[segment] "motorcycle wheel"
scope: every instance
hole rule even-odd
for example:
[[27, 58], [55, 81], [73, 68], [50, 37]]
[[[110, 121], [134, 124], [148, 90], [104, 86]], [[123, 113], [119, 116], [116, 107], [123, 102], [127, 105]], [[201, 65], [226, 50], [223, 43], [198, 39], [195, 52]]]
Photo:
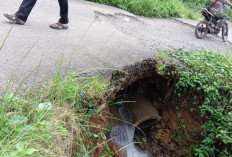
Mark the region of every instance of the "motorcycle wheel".
[[197, 38], [201, 39], [205, 37], [208, 33], [208, 27], [206, 22], [204, 21], [202, 21], [198, 23], [195, 28], [195, 34]]
[[226, 22], [225, 24], [222, 28], [222, 39], [225, 43], [227, 41], [228, 37], [228, 25]]

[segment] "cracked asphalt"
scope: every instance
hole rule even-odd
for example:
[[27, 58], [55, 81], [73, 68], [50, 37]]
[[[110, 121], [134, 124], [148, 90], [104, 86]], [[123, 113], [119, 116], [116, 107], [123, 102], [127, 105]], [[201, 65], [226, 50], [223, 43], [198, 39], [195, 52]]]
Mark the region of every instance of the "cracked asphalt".
[[[14, 80], [13, 89], [17, 88], [20, 83], [30, 72], [34, 71], [26, 82], [22, 83], [25, 87], [34, 81], [39, 82], [53, 75], [62, 57], [63, 69], [69, 71], [78, 73], [86, 70], [90, 71], [98, 69], [106, 69], [108, 70], [121, 69], [125, 66], [133, 64], [144, 59], [153, 58], [155, 53], [168, 50], [172, 51], [183, 47], [187, 49], [197, 49], [218, 50], [222, 52], [231, 52], [232, 45], [228, 42], [224, 43], [220, 38], [211, 35], [201, 40], [197, 39], [194, 34], [194, 28], [180, 21], [173, 19], [163, 19], [139, 17], [120, 9], [113, 7], [94, 3], [80, 0], [69, 0], [69, 13], [70, 21], [68, 30], [54, 30], [49, 28], [49, 24], [57, 22], [59, 18], [59, 8], [57, 0], [39, 0], [32, 11], [25, 26], [18, 25], [14, 25], [3, 16], [0, 16], [0, 45], [4, 43], [0, 53], [0, 93], [3, 93], [7, 83], [10, 79]], [[9, 0], [7, 1], [0, 1], [0, 9], [1, 13], [7, 12], [14, 13], [18, 8], [21, 1], [15, 0]]]

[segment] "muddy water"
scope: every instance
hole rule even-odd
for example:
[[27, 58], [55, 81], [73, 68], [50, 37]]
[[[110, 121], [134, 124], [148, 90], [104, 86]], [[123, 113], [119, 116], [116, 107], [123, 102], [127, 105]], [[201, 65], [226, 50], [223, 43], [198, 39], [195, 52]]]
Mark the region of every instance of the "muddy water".
[[127, 156], [128, 157], [151, 157], [148, 153], [140, 151], [137, 149], [133, 142], [135, 130], [135, 128], [134, 126], [130, 124], [131, 120], [128, 116], [129, 115], [125, 105], [121, 105], [119, 108], [119, 113], [124, 122], [124, 125], [120, 126], [116, 126], [112, 128], [110, 135], [111, 138], [113, 138], [112, 142], [114, 142], [121, 146], [126, 152]]

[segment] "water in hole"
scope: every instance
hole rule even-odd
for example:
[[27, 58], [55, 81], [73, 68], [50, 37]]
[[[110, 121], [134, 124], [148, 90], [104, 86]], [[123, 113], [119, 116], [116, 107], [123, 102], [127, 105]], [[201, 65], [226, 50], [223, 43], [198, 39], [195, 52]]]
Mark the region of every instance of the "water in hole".
[[124, 121], [129, 123], [124, 123], [124, 125], [122, 126], [116, 126], [112, 128], [110, 135], [111, 138], [113, 138], [112, 141], [118, 144], [123, 147], [125, 147], [124, 150], [126, 150], [127, 154], [127, 157], [151, 157], [148, 153], [141, 151], [139, 151], [133, 143], [135, 128], [134, 126], [130, 124], [131, 120], [129, 116], [128, 112], [125, 106], [125, 105], [121, 104], [119, 108], [119, 113], [123, 120]]

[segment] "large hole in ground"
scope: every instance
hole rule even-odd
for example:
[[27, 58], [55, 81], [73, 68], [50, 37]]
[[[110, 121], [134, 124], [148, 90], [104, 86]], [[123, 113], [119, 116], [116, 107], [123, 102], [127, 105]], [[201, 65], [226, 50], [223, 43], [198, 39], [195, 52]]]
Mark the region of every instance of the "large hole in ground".
[[182, 98], [175, 99], [174, 90], [175, 79], [169, 76], [160, 75], [156, 72], [156, 68], [152, 68], [149, 65], [150, 70], [145, 70], [144, 77], [141, 75], [135, 78], [133, 77], [125, 79], [121, 79], [121, 87], [116, 94], [114, 101], [110, 107], [110, 111], [115, 118], [110, 119], [110, 124], [112, 128], [107, 138], [114, 138], [110, 143], [110, 147], [115, 151], [118, 157], [140, 157], [151, 156], [162, 157], [160, 156], [172, 157], [191, 156], [191, 152], [190, 145], [199, 142], [202, 122], [202, 120], [196, 104], [194, 106], [191, 98], [182, 99]]

